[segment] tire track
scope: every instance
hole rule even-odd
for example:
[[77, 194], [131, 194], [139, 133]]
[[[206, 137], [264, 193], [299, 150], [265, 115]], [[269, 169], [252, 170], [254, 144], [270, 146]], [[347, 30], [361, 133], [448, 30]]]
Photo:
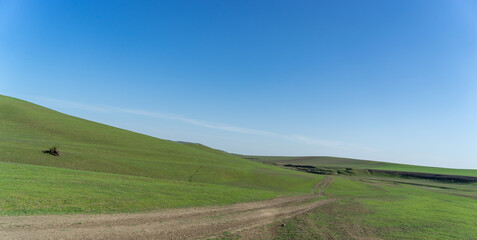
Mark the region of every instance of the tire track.
[[227, 206], [194, 208], [172, 209], [157, 212], [128, 214], [68, 215], [60, 215], [5, 217], [0, 217], [0, 239], [199, 239], [226, 231], [234, 232], [252, 228], [269, 223], [277, 219], [295, 216], [336, 200], [332, 199], [318, 200], [324, 188], [332, 181], [332, 177], [326, 177], [315, 186], [312, 195], [284, 197], [261, 201], [235, 204]]
[[[321, 181], [316, 184], [312, 192], [314, 194], [316, 194], [317, 192], [318, 191], [318, 195], [321, 196], [323, 195], [323, 190], [330, 184], [333, 179], [331, 176], [326, 176], [326, 177], [321, 180]], [[318, 190], [319, 189], [319, 192]]]

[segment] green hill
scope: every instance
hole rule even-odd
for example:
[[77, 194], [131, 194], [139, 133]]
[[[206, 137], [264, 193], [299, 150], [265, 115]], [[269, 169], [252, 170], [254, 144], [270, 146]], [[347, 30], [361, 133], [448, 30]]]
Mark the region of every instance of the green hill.
[[472, 176], [477, 178], [477, 170], [469, 169], [456, 169], [432, 167], [421, 166], [401, 164], [355, 159], [324, 156], [296, 157], [268, 156], [241, 156], [242, 158], [252, 160], [257, 162], [266, 163], [284, 164], [305, 165], [335, 169], [351, 168], [360, 169], [373, 169], [380, 170], [399, 171], [412, 172], [427, 173], [451, 175]]
[[[88, 205], [89, 199], [75, 208], [67, 208], [79, 203], [68, 203], [76, 200], [66, 192], [57, 198], [66, 201], [55, 210], [51, 207], [41, 207], [48, 205], [40, 198], [41, 194], [28, 191], [1, 190], [5, 194], [0, 194], [0, 212], [16, 212], [25, 201], [37, 202], [38, 206], [34, 210], [27, 204], [25, 212], [84, 212], [124, 211], [176, 206], [193, 206], [214, 203], [214, 189], [223, 189], [215, 193], [217, 199], [228, 197], [227, 203], [284, 195], [309, 193], [320, 177], [254, 162], [200, 145], [183, 144], [164, 140], [70, 116], [21, 100], [0, 95], [0, 162], [8, 162], [16, 164], [0, 164], [3, 184], [15, 182], [27, 189], [32, 189], [36, 184], [42, 192], [40, 184], [59, 182], [48, 185], [50, 190], [43, 193], [58, 194], [52, 188], [63, 188], [71, 174], [84, 177], [75, 177], [80, 182], [87, 178], [94, 179], [89, 189], [87, 183], [76, 184], [85, 190], [84, 194], [112, 190], [128, 184], [132, 190], [135, 183], [142, 182], [138, 186], [145, 195], [156, 193], [158, 185], [181, 185], [185, 189], [200, 185], [204, 192], [210, 192], [209, 199], [193, 201], [193, 190], [190, 196], [176, 204], [165, 204], [176, 198], [174, 191], [162, 191], [161, 201], [133, 204], [128, 207], [111, 209], [97, 208]], [[55, 145], [60, 150], [60, 156], [54, 156], [41, 152]], [[46, 170], [55, 172], [56, 180], [49, 177], [41, 178]], [[127, 197], [128, 191], [116, 195], [115, 202]], [[41, 168], [33, 165], [47, 166], [51, 168]], [[222, 196], [225, 190], [229, 192], [228, 196]], [[233, 192], [248, 192], [241, 194], [234, 194]]]

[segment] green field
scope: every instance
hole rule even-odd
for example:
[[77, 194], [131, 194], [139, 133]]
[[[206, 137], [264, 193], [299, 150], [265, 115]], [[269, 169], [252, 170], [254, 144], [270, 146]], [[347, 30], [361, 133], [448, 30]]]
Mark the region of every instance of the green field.
[[[308, 194], [323, 176], [284, 168], [283, 164], [306, 165], [332, 170], [333, 181], [324, 191], [324, 198], [338, 198], [334, 202], [309, 212], [265, 226], [261, 239], [477, 239], [477, 182], [463, 183], [390, 175], [383, 173], [371, 173], [365, 169], [391, 170], [467, 176], [477, 176], [477, 170], [446, 169], [331, 157], [271, 157], [234, 155], [199, 144], [167, 141], [70, 116], [24, 101], [0, 95], [0, 215], [139, 212], [168, 208], [213, 205], [221, 205], [272, 198], [278, 196]], [[53, 156], [42, 152], [54, 145], [58, 146], [61, 156]], [[240, 235], [227, 233], [223, 239], [240, 239]]]
[[303, 165], [308, 165], [318, 167], [330, 168], [334, 169], [339, 168], [371, 169], [383, 170], [400, 171], [412, 172], [429, 173], [452, 175], [471, 176], [477, 177], [477, 170], [469, 169], [457, 169], [443, 168], [420, 166], [400, 164], [356, 159], [323, 156], [309, 157], [291, 157], [269, 156], [241, 156], [242, 158], [246, 158], [255, 161], [265, 163], [290, 164]]
[[165, 180], [153, 178], [104, 173], [20, 164], [10, 163], [0, 163], [0, 214], [10, 215], [64, 213], [101, 213], [142, 211], [163, 208], [171, 208], [207, 205], [221, 205], [239, 202], [260, 200], [277, 196], [277, 192], [204, 183], [192, 183], [183, 181]]
[[[337, 202], [302, 215], [286, 220], [286, 227], [277, 227], [277, 223], [267, 226], [272, 229], [270, 239], [419, 239], [477, 239], [477, 226], [475, 222], [477, 218], [477, 198], [458, 196], [454, 193], [431, 188], [426, 189], [406, 184], [400, 184], [378, 181], [363, 181], [359, 179], [352, 179], [345, 177], [334, 177], [334, 181], [325, 192], [326, 196], [340, 198]], [[471, 191], [477, 195], [477, 188], [475, 184]], [[460, 184], [454, 184], [458, 189]]]
[[[261, 199], [282, 195], [303, 194], [310, 193], [313, 187], [321, 177], [284, 169], [247, 160], [213, 149], [163, 140], [70, 116], [24, 101], [0, 95], [0, 164], [0, 180], [2, 184], [0, 200], [0, 214], [43, 213], [137, 211], [169, 207], [178, 207], [220, 204]], [[42, 152], [54, 145], [58, 146], [61, 156], [53, 156]]]
[[[290, 164], [314, 166], [318, 168], [331, 170], [333, 181], [324, 192], [326, 198], [337, 198], [337, 201], [304, 214], [288, 219], [278, 221], [262, 228], [262, 239], [420, 239], [477, 239], [477, 182], [459, 183], [444, 180], [426, 179], [377, 173], [372, 174], [365, 169], [374, 169], [430, 173], [467, 176], [477, 176], [477, 170], [466, 170], [426, 167], [342, 158], [328, 157], [288, 157], [266, 156], [240, 156], [243, 158], [267, 164], [280, 165]], [[234, 235], [230, 238], [240, 239], [240, 235]], [[343, 171], [348, 168], [353, 170]]]

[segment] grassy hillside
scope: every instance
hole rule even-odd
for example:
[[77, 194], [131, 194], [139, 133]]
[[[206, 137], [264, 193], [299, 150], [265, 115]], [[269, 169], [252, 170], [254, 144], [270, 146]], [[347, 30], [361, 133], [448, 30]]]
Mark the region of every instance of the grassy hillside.
[[[7, 162], [19, 164], [29, 164], [29, 169], [38, 165], [56, 168], [56, 174], [66, 179], [70, 173], [63, 169], [81, 170], [81, 174], [89, 171], [112, 174], [123, 177], [145, 177], [151, 181], [171, 180], [184, 182], [203, 183], [236, 187], [231, 189], [244, 188], [263, 191], [262, 198], [266, 196], [309, 193], [320, 177], [254, 162], [219, 151], [214, 151], [203, 146], [199, 147], [160, 139], [105, 125], [70, 116], [24, 101], [0, 95], [0, 162]], [[1, 164], [0, 169], [3, 182], [14, 181], [8, 169], [11, 165]], [[41, 152], [54, 145], [58, 146], [61, 155], [57, 157]], [[28, 171], [28, 176], [17, 172], [17, 177], [28, 177], [45, 169]], [[189, 201], [188, 205], [200, 205], [213, 200], [202, 202]], [[154, 207], [159, 204], [146, 204], [141, 209]], [[147, 191], [156, 191], [154, 185], [148, 185]], [[105, 189], [113, 189], [118, 186], [105, 184]], [[62, 188], [65, 182], [59, 181], [55, 186]], [[41, 197], [30, 192], [32, 199]], [[0, 207], [8, 203], [4, 196], [4, 202], [0, 203]], [[174, 198], [171, 192], [169, 201]], [[224, 193], [216, 193], [216, 197]], [[240, 201], [239, 197], [232, 201]], [[161, 206], [171, 206], [165, 203]], [[134, 209], [138, 206], [124, 209]], [[245, 196], [243, 200], [250, 199]], [[101, 179], [100, 175], [94, 175]], [[42, 178], [38, 176], [40, 183]]]
[[322, 156], [312, 157], [287, 157], [265, 156], [243, 156], [243, 158], [247, 158], [258, 162], [267, 163], [289, 164], [302, 165], [308, 165], [317, 167], [334, 168], [376, 169], [381, 170], [401, 171], [414, 172], [428, 173], [454, 175], [471, 176], [477, 177], [477, 170], [465, 169], [455, 169], [431, 167], [419, 166], [373, 161], [344, 158]]
[[[334, 180], [324, 192], [327, 197], [339, 198], [339, 200], [322, 208], [318, 208], [311, 212], [287, 220], [284, 228], [279, 226], [278, 222], [269, 227], [272, 236], [265, 237], [262, 239], [477, 239], [477, 226], [474, 221], [477, 217], [477, 200], [473, 197], [462, 197], [459, 192], [472, 192], [474, 196], [477, 192], [477, 185], [467, 185], [468, 189], [454, 191], [437, 187], [417, 187], [412, 185], [383, 182], [379, 180], [367, 181], [347, 177], [333, 176]], [[453, 184], [456, 189], [460, 188], [461, 184]]]
[[0, 214], [14, 215], [56, 213], [100, 213], [119, 212], [142, 211], [163, 208], [209, 205], [220, 205], [246, 201], [253, 201], [277, 196], [277, 192], [204, 183], [194, 183], [171, 180], [104, 173], [39, 166], [25, 164], [7, 163], [0, 163]]

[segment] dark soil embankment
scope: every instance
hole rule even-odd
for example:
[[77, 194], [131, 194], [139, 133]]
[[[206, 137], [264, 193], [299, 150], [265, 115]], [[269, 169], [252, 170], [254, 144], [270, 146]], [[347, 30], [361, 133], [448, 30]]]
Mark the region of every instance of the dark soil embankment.
[[312, 169], [316, 168], [314, 166], [304, 165], [296, 165], [290, 164], [286, 164], [282, 166], [288, 167], [303, 168], [308, 169]]
[[477, 177], [453, 175], [435, 174], [429, 173], [409, 172], [401, 171], [379, 170], [373, 169], [367, 169], [371, 174], [378, 173], [384, 173], [386, 174], [400, 176], [414, 178], [428, 179], [433, 180], [450, 182], [469, 183], [477, 182]]
[[316, 174], [329, 175], [334, 174], [334, 171], [330, 169], [319, 168], [312, 166], [305, 165], [301, 165], [285, 164], [284, 167], [287, 167], [292, 168], [297, 170], [311, 173]]
[[445, 182], [466, 183], [472, 183], [477, 182], [477, 177], [454, 175], [439, 174], [427, 173], [414, 172], [398, 171], [385, 170], [369, 169], [355, 169], [351, 168], [337, 169], [329, 169], [321, 167], [317, 167], [308, 165], [285, 164], [280, 166], [282, 166], [300, 171], [316, 174], [329, 175], [337, 174], [340, 175], [358, 175], [363, 174], [367, 175], [369, 174], [376, 175], [390, 175], [411, 178], [427, 179], [432, 180]]

